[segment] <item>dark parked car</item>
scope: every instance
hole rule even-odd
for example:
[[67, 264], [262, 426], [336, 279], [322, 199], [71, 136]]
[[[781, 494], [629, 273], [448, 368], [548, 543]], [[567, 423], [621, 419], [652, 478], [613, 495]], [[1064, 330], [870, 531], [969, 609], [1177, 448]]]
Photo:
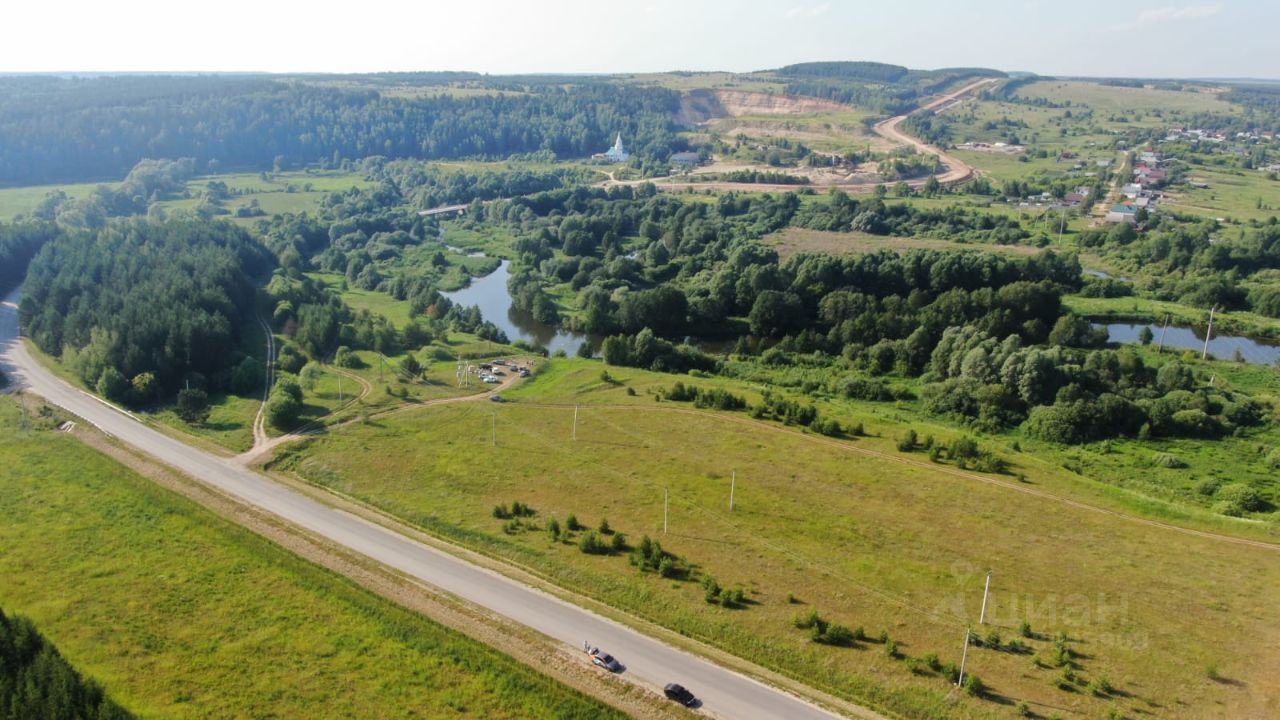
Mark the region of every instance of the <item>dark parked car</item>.
[[690, 707], [696, 704], [697, 701], [694, 695], [687, 689], [677, 683], [672, 683], [665, 686], [664, 693], [667, 698], [673, 700]]

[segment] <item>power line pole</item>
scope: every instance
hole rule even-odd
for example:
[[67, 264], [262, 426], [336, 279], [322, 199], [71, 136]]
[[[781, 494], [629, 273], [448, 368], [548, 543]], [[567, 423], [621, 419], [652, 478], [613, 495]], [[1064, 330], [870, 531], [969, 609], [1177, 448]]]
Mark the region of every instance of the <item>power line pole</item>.
[[1206, 359], [1210, 341], [1212, 337], [1214, 316], [1216, 309], [1216, 304], [1211, 309], [1206, 336], [1202, 353], [1202, 360]]
[[967, 650], [969, 646], [970, 634], [970, 628], [966, 625], [964, 644], [964, 648], [962, 654], [962, 658], [957, 683], [958, 688], [963, 686], [965, 664], [967, 659]]
[[342, 382], [342, 376], [339, 372], [338, 376], [339, 392], [339, 399], [340, 405], [344, 400]]
[[731, 490], [729, 502], [729, 511], [733, 512], [735, 503], [736, 477], [736, 470], [732, 472], [731, 479]]
[[492, 446], [496, 448], [496, 411], [494, 411], [492, 415], [491, 436], [492, 442]]
[[980, 624], [985, 625], [985, 615], [988, 603], [989, 592], [991, 576], [991, 571], [989, 570], [986, 577], [986, 582], [985, 584], [983, 601], [980, 616]]
[[1161, 336], [1158, 345], [1157, 352], [1161, 354], [1163, 346], [1169, 323], [1172, 314], [1166, 314], [1166, 316], [1162, 330]]
[[576, 442], [576, 431], [578, 420], [579, 407], [575, 405], [574, 412], [572, 432], [572, 440]]

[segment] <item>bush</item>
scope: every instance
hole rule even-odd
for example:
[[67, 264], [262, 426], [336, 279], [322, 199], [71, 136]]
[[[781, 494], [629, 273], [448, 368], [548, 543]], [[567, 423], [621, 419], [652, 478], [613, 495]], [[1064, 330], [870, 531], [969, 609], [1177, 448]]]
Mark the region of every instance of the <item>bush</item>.
[[609, 543], [611, 551], [616, 552], [624, 552], [626, 549], [626, 539], [624, 533], [613, 533]]
[[706, 576], [703, 581], [704, 595], [705, 601], [710, 604], [718, 604], [720, 600], [720, 596], [722, 589], [712, 576]]
[[988, 690], [984, 682], [975, 674], [971, 673], [965, 676], [964, 683], [964, 690], [971, 696], [981, 698], [987, 694]]
[[840, 624], [831, 624], [827, 628], [816, 641], [825, 644], [836, 646], [851, 646], [854, 642], [854, 633], [847, 627]]
[[108, 366], [102, 372], [96, 384], [97, 393], [108, 400], [115, 402], [119, 402], [124, 400], [130, 388], [128, 381], [120, 372], [113, 367]]
[[1255, 512], [1263, 510], [1266, 506], [1265, 502], [1257, 491], [1252, 487], [1244, 483], [1231, 483], [1220, 488], [1214, 496], [1219, 501], [1215, 507], [1222, 506], [1218, 511], [1228, 515], [1240, 515], [1246, 512]]
[[287, 378], [283, 378], [276, 383], [265, 406], [266, 419], [273, 427], [283, 430], [291, 429], [297, 422], [303, 408], [301, 388], [293, 381]]
[[911, 452], [915, 450], [917, 445], [918, 439], [917, 432], [913, 429], [909, 429], [905, 435], [900, 439], [897, 445], [897, 449], [902, 452]]
[[931, 670], [935, 672], [940, 672], [942, 668], [942, 664], [936, 653], [925, 653], [921, 658], [922, 662]]
[[553, 518], [548, 521], [546, 528], [548, 535], [553, 542], [560, 542], [562, 535], [562, 529], [558, 519]]
[[205, 391], [198, 389], [184, 389], [177, 394], [176, 413], [183, 421], [189, 424], [200, 424], [206, 421], [210, 413], [209, 397]]
[[575, 514], [570, 513], [566, 520], [566, 527], [571, 531], [578, 531], [583, 529], [584, 527], [577, 519]]
[[609, 547], [595, 531], [588, 531], [579, 539], [579, 547], [580, 551], [586, 554], [607, 554], [609, 551]]

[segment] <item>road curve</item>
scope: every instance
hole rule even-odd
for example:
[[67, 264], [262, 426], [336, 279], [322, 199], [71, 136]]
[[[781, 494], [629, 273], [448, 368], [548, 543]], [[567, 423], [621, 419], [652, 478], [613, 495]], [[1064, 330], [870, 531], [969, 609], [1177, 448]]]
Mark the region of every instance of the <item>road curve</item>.
[[[705, 703], [701, 712], [724, 718], [798, 720], [839, 717], [788, 693], [722, 667], [536, 589], [329, 506], [227, 459], [193, 447], [152, 429], [119, 410], [61, 380], [39, 364], [18, 337], [17, 290], [0, 306], [0, 368], [17, 387], [34, 392], [131, 446], [199, 480], [315, 534], [578, 649], [585, 639], [615, 655], [626, 667], [625, 677], [655, 689], [675, 680], [692, 689]], [[861, 717], [879, 717], [867, 710]]]
[[911, 115], [918, 112], [938, 109], [982, 87], [997, 82], [992, 78], [985, 78], [966, 85], [952, 92], [937, 98], [914, 111], [893, 117], [876, 124], [873, 128], [876, 133], [893, 142], [912, 147], [918, 152], [934, 155], [947, 167], [947, 171], [941, 175], [936, 176], [939, 182], [945, 185], [963, 182], [973, 177], [975, 173], [974, 169], [966, 163], [920, 140], [901, 131], [898, 127]]

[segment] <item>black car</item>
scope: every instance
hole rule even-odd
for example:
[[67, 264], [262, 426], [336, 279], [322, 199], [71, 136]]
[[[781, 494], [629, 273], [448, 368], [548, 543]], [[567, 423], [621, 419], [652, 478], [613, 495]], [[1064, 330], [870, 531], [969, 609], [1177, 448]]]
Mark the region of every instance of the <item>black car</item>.
[[678, 702], [686, 706], [692, 707], [697, 701], [694, 695], [687, 689], [680, 685], [672, 682], [664, 687], [664, 693], [667, 698]]

